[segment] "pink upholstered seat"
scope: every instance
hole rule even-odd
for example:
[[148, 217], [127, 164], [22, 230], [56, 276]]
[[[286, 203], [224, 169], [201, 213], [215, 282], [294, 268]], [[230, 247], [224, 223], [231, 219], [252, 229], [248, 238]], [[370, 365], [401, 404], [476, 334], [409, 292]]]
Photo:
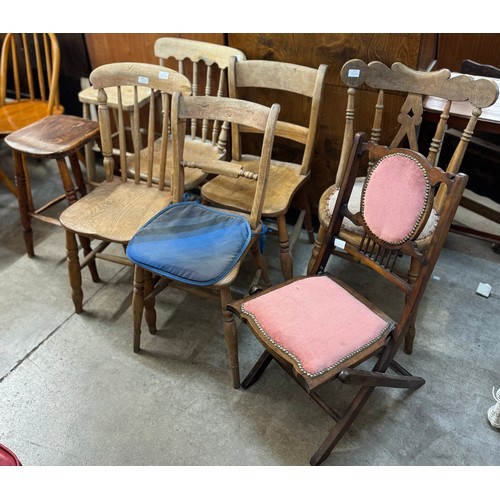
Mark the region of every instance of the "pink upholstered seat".
[[326, 276], [310, 276], [243, 302], [241, 306], [241, 313], [250, 317], [269, 342], [292, 358], [304, 374], [310, 377], [314, 377], [335, 369], [340, 370], [343, 362], [386, 337], [393, 325], [381, 318], [337, 283]]

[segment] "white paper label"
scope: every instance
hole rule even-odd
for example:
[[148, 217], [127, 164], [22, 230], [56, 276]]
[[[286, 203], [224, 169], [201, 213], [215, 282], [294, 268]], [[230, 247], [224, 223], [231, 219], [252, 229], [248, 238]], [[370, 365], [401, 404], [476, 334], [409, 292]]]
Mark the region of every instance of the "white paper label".
[[334, 244], [337, 248], [344, 249], [345, 249], [345, 246], [346, 242], [340, 239], [336, 238], [334, 240]]
[[161, 71], [160, 73], [159, 71], [159, 79], [168, 79], [169, 77], [169, 72], [165, 71]]
[[353, 78], [358, 78], [360, 75], [360, 70], [358, 69], [350, 69], [348, 72], [348, 77]]
[[139, 76], [138, 79], [138, 83], [143, 84], [148, 84], [149, 82], [149, 78], [144, 76]]

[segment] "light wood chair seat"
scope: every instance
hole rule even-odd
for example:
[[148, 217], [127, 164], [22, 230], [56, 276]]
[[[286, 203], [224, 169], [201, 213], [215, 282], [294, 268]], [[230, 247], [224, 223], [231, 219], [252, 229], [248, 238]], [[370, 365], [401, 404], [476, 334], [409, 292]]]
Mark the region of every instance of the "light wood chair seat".
[[105, 182], [89, 193], [79, 201], [78, 206], [70, 206], [61, 214], [60, 219], [62, 226], [71, 231], [92, 238], [99, 238], [100, 240], [126, 244], [140, 227], [148, 221], [152, 216], [171, 203], [172, 199], [170, 191], [161, 191], [149, 188], [146, 183], [137, 185], [131, 180], [125, 183], [121, 181], [120, 177], [116, 177], [112, 182]]
[[[121, 105], [124, 111], [130, 112], [133, 111], [134, 103], [134, 86], [123, 86], [121, 89]], [[86, 104], [98, 105], [98, 89], [96, 89], [92, 86], [85, 88], [78, 93], [79, 101]], [[137, 88], [137, 97], [139, 109], [145, 106], [148, 104], [151, 91], [151, 89], [144, 87]], [[113, 87], [106, 88], [106, 90], [108, 97], [108, 106], [114, 109], [118, 108], [118, 94], [117, 89]]]
[[[303, 175], [299, 165], [285, 161], [271, 160], [270, 175], [262, 213], [267, 217], [278, 217], [288, 211], [294, 195], [308, 178], [309, 174]], [[233, 178], [218, 176], [203, 186], [203, 196], [217, 204], [237, 209], [248, 206], [254, 195], [254, 183], [248, 179], [240, 178], [237, 187], [237, 197], [235, 197], [235, 184]], [[238, 162], [248, 171], [258, 172], [259, 158], [251, 155], [242, 155]]]

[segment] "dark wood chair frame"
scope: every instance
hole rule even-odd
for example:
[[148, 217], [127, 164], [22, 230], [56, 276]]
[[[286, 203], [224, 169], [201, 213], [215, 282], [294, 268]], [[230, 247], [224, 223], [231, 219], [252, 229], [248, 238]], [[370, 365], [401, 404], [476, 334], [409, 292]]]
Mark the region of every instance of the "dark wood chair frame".
[[[376, 271], [403, 292], [406, 298], [402, 313], [383, 345], [377, 344], [354, 356], [347, 364], [343, 363], [339, 368], [313, 378], [302, 374], [294, 359], [275, 347], [261, 335], [252, 318], [241, 313], [241, 306], [249, 297], [230, 304], [230, 310], [246, 322], [254, 334], [266, 349], [241, 385], [247, 389], [258, 380], [273, 358], [309, 395], [336, 423], [327, 437], [310, 460], [311, 465], [318, 465], [326, 459], [358, 415], [376, 387], [390, 387], [416, 389], [425, 383], [423, 378], [414, 376], [393, 360], [414, 321], [418, 306], [444, 243], [468, 179], [465, 174], [447, 173], [432, 165], [419, 153], [403, 149], [389, 149], [366, 140], [365, 134], [356, 134], [346, 172], [328, 229], [311, 274], [319, 275], [323, 274], [336, 246], [340, 246], [361, 263]], [[432, 186], [446, 186], [446, 195], [443, 200], [442, 214], [437, 228], [427, 249], [422, 253], [411, 239], [400, 245], [389, 246], [370, 232], [360, 214], [351, 214], [347, 207], [349, 199], [363, 154], [368, 152], [378, 158], [393, 151], [402, 151], [417, 159], [426, 169]], [[346, 384], [359, 385], [360, 389], [343, 415], [336, 412], [319, 395], [317, 390], [335, 378]], [[393, 261], [402, 254], [418, 261], [420, 269], [416, 280], [410, 283], [400, 277], [386, 261], [387, 252]], [[367, 236], [359, 247], [346, 242], [339, 245], [339, 235], [343, 217], [349, 217], [354, 223], [364, 226]], [[355, 367], [373, 356], [377, 361], [371, 370], [362, 370]], [[289, 281], [261, 292], [266, 293], [293, 282]], [[364, 298], [356, 293], [357, 298], [369, 305]], [[395, 374], [386, 373], [390, 367]], [[369, 306], [374, 310], [381, 311], [374, 307]], [[334, 280], [343, 286], [339, 280]]]

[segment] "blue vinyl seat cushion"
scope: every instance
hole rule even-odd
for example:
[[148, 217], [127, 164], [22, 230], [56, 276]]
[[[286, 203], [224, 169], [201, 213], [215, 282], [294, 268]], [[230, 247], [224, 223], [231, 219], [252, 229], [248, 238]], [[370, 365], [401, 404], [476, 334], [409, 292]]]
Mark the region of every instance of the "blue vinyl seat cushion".
[[157, 274], [189, 284], [204, 286], [211, 285], [219, 281], [230, 272], [247, 248], [252, 236], [252, 231], [246, 217], [235, 214], [225, 213], [213, 208], [193, 202], [183, 202], [170, 205], [157, 214], [138, 230], [127, 246], [127, 255], [132, 262]]

